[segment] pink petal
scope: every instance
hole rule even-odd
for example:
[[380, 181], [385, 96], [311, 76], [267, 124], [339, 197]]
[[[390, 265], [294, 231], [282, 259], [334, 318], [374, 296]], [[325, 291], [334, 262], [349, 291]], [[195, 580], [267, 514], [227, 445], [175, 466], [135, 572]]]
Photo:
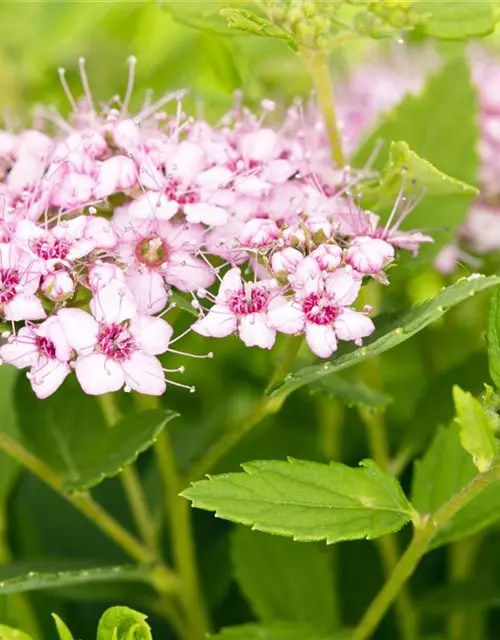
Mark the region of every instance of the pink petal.
[[327, 275], [326, 282], [326, 288], [328, 293], [333, 299], [337, 306], [346, 306], [352, 304], [356, 299], [359, 293], [362, 283], [362, 275], [348, 267], [344, 268], [340, 268]]
[[241, 138], [240, 146], [242, 154], [245, 158], [257, 161], [264, 162], [271, 160], [274, 156], [277, 144], [277, 135], [273, 130], [263, 128], [258, 131], [246, 134]]
[[39, 399], [44, 399], [53, 394], [61, 385], [67, 376], [71, 373], [71, 369], [68, 363], [57, 360], [48, 360], [39, 368], [33, 367], [31, 371], [32, 376], [30, 381], [33, 390]]
[[37, 327], [37, 332], [38, 336], [44, 337], [54, 344], [56, 352], [56, 358], [61, 361], [66, 361], [70, 360], [73, 354], [73, 350], [66, 338], [62, 325], [58, 316], [52, 316]]
[[199, 202], [200, 203], [186, 204], [183, 208], [187, 221], [194, 224], [197, 223], [203, 223], [210, 226], [218, 226], [225, 225], [228, 221], [229, 217], [227, 211], [222, 207]]
[[33, 366], [36, 362], [38, 358], [38, 351], [35, 345], [35, 335], [34, 331], [26, 327], [22, 327], [19, 331], [17, 337], [13, 337], [5, 344], [0, 347], [0, 356], [1, 360], [20, 369]]
[[226, 304], [227, 298], [227, 293], [240, 290], [243, 286], [241, 276], [241, 272], [239, 268], [233, 268], [228, 271], [224, 276], [219, 287], [219, 290], [216, 299], [218, 305], [222, 305]]
[[208, 314], [204, 317], [196, 322], [192, 326], [192, 330], [201, 335], [208, 337], [222, 338], [230, 335], [236, 330], [237, 326], [236, 316], [228, 311], [226, 307], [214, 305]]
[[132, 389], [143, 394], [159, 396], [165, 392], [166, 386], [163, 369], [159, 360], [153, 356], [137, 351], [129, 359], [123, 362], [123, 369], [125, 373], [125, 380], [127, 385]]
[[337, 348], [337, 342], [334, 330], [330, 325], [319, 325], [308, 322], [306, 324], [306, 340], [309, 347], [314, 354], [321, 358], [329, 358]]
[[264, 349], [271, 349], [275, 343], [276, 335], [276, 330], [268, 326], [265, 313], [256, 313], [243, 316], [240, 320], [238, 330], [241, 339], [247, 347], [257, 346]]
[[135, 301], [132, 293], [125, 283], [118, 279], [114, 279], [104, 286], [96, 291], [89, 305], [92, 312], [97, 321], [101, 323], [108, 324], [119, 323], [131, 318], [136, 314], [137, 310]]
[[270, 302], [267, 314], [269, 325], [280, 332], [287, 334], [296, 334], [304, 330], [305, 316], [301, 307], [293, 300], [280, 296]]
[[155, 355], [166, 352], [173, 334], [173, 328], [163, 319], [151, 316], [137, 315], [131, 321], [129, 327], [140, 349], [148, 354]]
[[170, 257], [165, 275], [167, 282], [181, 290], [187, 292], [195, 291], [200, 288], [206, 288], [213, 284], [215, 280], [215, 272], [204, 262], [183, 251], [175, 251]]
[[77, 378], [84, 392], [90, 395], [98, 395], [116, 391], [120, 389], [125, 383], [125, 374], [123, 368], [116, 362], [107, 357], [101, 353], [95, 353], [77, 358], [75, 365], [75, 370]]
[[157, 218], [163, 220], [168, 220], [174, 216], [177, 212], [179, 207], [178, 203], [172, 200], [168, 200], [161, 194], [154, 192], [147, 192], [131, 202], [128, 208], [128, 212], [130, 216], [143, 220]]
[[4, 310], [3, 315], [6, 320], [16, 321], [27, 320], [39, 320], [47, 317], [40, 300], [36, 297], [22, 294], [17, 294], [11, 301], [4, 305]]
[[99, 330], [99, 326], [95, 319], [88, 313], [80, 309], [75, 309], [65, 308], [58, 311], [57, 316], [68, 344], [80, 354], [87, 354], [92, 352], [96, 343]]
[[168, 296], [163, 276], [155, 271], [146, 270], [143, 272], [131, 269], [127, 272], [126, 279], [127, 284], [133, 295], [138, 312], [142, 314], [151, 315], [163, 311], [167, 303]]

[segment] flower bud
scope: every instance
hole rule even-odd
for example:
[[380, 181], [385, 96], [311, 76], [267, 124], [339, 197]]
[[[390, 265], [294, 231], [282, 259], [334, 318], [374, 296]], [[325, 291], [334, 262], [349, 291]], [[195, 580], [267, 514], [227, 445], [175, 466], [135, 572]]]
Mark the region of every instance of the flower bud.
[[279, 229], [274, 221], [267, 219], [252, 219], [245, 224], [240, 237], [240, 244], [245, 247], [257, 248], [267, 246], [271, 244], [279, 238]]
[[60, 269], [52, 272], [43, 277], [41, 284], [41, 290], [47, 298], [54, 302], [62, 302], [69, 299], [74, 295], [75, 289], [75, 284], [73, 279], [67, 271]]
[[274, 253], [271, 258], [271, 267], [274, 273], [279, 274], [284, 272], [287, 273], [294, 273], [297, 267], [305, 257], [296, 248], [288, 247], [280, 251]]
[[346, 261], [360, 273], [372, 275], [378, 273], [388, 265], [395, 258], [395, 252], [393, 246], [384, 240], [380, 239], [363, 236], [357, 238], [351, 242], [346, 254]]
[[342, 261], [343, 253], [342, 249], [338, 245], [332, 244], [322, 244], [310, 254], [318, 263], [322, 270], [333, 270], [340, 266]]

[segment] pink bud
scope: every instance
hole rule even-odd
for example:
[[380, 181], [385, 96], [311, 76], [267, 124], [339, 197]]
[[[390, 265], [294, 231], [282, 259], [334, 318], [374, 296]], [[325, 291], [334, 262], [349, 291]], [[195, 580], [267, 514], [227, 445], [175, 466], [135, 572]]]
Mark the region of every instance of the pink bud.
[[303, 254], [296, 249], [291, 247], [288, 247], [280, 251], [274, 253], [271, 258], [271, 265], [273, 272], [278, 273], [286, 272], [287, 273], [295, 273], [297, 266], [301, 263], [304, 258]]
[[75, 291], [75, 284], [73, 279], [66, 270], [56, 270], [44, 276], [41, 285], [41, 290], [46, 297], [54, 302], [61, 302], [67, 300], [72, 297]]
[[301, 246], [305, 245], [306, 241], [306, 234], [304, 229], [295, 224], [287, 228], [282, 231], [282, 237], [286, 244], [294, 247]]
[[314, 216], [307, 219], [306, 224], [307, 227], [313, 237], [317, 234], [321, 234], [324, 236], [324, 240], [329, 240], [333, 234], [333, 224], [323, 217], [319, 216]]
[[337, 245], [322, 244], [311, 252], [310, 256], [316, 260], [322, 270], [333, 270], [340, 266], [342, 261], [343, 253], [342, 249]]
[[257, 248], [270, 245], [279, 238], [279, 229], [274, 221], [267, 219], [252, 219], [247, 222], [244, 227], [240, 236], [240, 244], [245, 247]]
[[360, 273], [373, 275], [385, 268], [395, 257], [395, 252], [393, 246], [384, 240], [365, 236], [356, 238], [351, 243], [346, 254], [346, 261]]

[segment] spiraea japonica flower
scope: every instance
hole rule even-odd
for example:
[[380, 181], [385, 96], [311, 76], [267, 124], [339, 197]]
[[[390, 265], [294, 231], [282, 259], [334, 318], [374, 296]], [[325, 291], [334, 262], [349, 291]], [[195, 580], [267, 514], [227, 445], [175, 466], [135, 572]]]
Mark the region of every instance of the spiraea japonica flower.
[[273, 348], [277, 333], [303, 335], [311, 351], [320, 358], [331, 357], [340, 341], [352, 341], [357, 345], [374, 331], [374, 324], [358, 304], [359, 289], [372, 277], [388, 285], [386, 269], [396, 263], [400, 249], [416, 254], [421, 243], [433, 240], [419, 232], [402, 231], [400, 226], [413, 207], [400, 196], [387, 223], [382, 225], [376, 215], [362, 209], [351, 193], [364, 173], [335, 165], [331, 159], [322, 118], [313, 103], [294, 102], [281, 120], [274, 102], [265, 99], [258, 114], [245, 108], [238, 93], [233, 108], [214, 125], [183, 112], [183, 91], [166, 95], [153, 104], [147, 103], [133, 116], [128, 111], [136, 64], [132, 57], [125, 99], [115, 98], [98, 111], [80, 59], [84, 98], [75, 100], [61, 69], [60, 78], [73, 112], [67, 120], [47, 108], [38, 114], [57, 132], [33, 131], [0, 134], [1, 186], [3, 205], [0, 214], [0, 315], [13, 326], [0, 354], [5, 362], [26, 370], [36, 395], [47, 398], [73, 371], [86, 394], [96, 395], [124, 389], [161, 396], [167, 387], [166, 372], [158, 356], [175, 352], [172, 326], [163, 317], [174, 305], [172, 294], [182, 295], [198, 314], [190, 329], [208, 339], [237, 335], [247, 347]]

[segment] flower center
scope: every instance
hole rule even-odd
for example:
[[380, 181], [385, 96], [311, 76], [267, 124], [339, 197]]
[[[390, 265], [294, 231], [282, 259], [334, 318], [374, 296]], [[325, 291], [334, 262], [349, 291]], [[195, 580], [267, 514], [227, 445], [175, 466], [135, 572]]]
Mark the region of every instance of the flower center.
[[303, 310], [309, 322], [320, 325], [327, 325], [332, 323], [338, 315], [338, 311], [334, 304], [326, 297], [321, 297], [315, 293], [310, 293], [303, 302]]
[[30, 247], [40, 258], [45, 260], [52, 259], [65, 259], [69, 252], [69, 243], [65, 240], [56, 238], [49, 236], [42, 236], [31, 242]]
[[18, 272], [14, 269], [0, 269], [0, 303], [8, 303], [16, 296], [17, 292], [16, 287], [19, 285], [20, 281]]
[[126, 325], [116, 324], [102, 325], [99, 332], [97, 341], [100, 351], [110, 358], [118, 361], [122, 361], [128, 359], [137, 347], [134, 339]]
[[237, 315], [245, 315], [260, 312], [266, 308], [269, 300], [269, 293], [266, 289], [254, 286], [250, 283], [247, 283], [244, 288], [229, 293], [227, 303], [232, 312]]
[[56, 348], [53, 342], [45, 337], [41, 336], [35, 336], [35, 345], [39, 352], [41, 354], [51, 359], [56, 359]]
[[152, 235], [140, 240], [136, 245], [135, 252], [136, 257], [139, 262], [148, 266], [149, 267], [158, 267], [166, 261], [168, 257], [168, 248], [166, 244], [159, 236]]
[[180, 182], [176, 180], [170, 180], [168, 184], [165, 189], [165, 196], [170, 200], [174, 200], [181, 205], [198, 203], [198, 195], [195, 191], [187, 192], [179, 192]]

